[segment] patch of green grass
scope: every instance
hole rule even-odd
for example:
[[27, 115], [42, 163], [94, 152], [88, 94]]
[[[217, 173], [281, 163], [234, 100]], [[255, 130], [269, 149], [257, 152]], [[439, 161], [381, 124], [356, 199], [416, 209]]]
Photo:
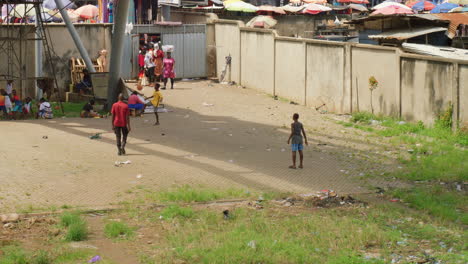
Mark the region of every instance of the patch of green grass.
[[65, 240], [68, 241], [82, 241], [86, 239], [88, 235], [88, 231], [86, 222], [85, 221], [80, 215], [78, 212], [64, 212], [60, 217], [60, 225], [67, 228], [67, 233], [65, 236]]
[[165, 219], [170, 219], [178, 217], [187, 218], [191, 218], [194, 216], [194, 212], [192, 208], [188, 207], [181, 207], [177, 205], [171, 205], [166, 207], [162, 210], [160, 215]]
[[39, 250], [31, 259], [31, 264], [48, 264], [52, 263], [52, 259], [50, 255], [47, 251], [41, 250]]
[[439, 186], [427, 186], [423, 187], [416, 187], [408, 189], [398, 189], [393, 191], [392, 194], [396, 197], [402, 199], [413, 207], [445, 220], [455, 221], [467, 225], [468, 223], [468, 214], [466, 213], [468, 210], [467, 203], [468, 205], [468, 198], [461, 194], [456, 193], [456, 191], [449, 191]]
[[65, 240], [68, 241], [82, 241], [87, 239], [88, 235], [88, 231], [87, 226], [85, 222], [81, 222], [83, 223], [75, 223], [71, 224], [68, 228], [67, 235], [66, 233]]
[[250, 196], [250, 193], [243, 190], [238, 189], [216, 190], [201, 187], [195, 188], [189, 185], [183, 185], [185, 186], [177, 187], [171, 190], [158, 192], [151, 192], [147, 193], [147, 198], [155, 201], [168, 202], [205, 202], [222, 199], [237, 198], [246, 198]]
[[372, 113], [366, 112], [355, 112], [357, 113], [353, 113], [351, 118], [351, 122], [358, 123], [369, 124], [371, 120], [377, 119], [376, 118]]
[[84, 222], [84, 220], [83, 220], [78, 212], [64, 212], [60, 217], [60, 222], [63, 227], [68, 227], [72, 225], [73, 224], [80, 224]]
[[[154, 258], [161, 259], [163, 263], [173, 263], [179, 261], [191, 263], [344, 263], [389, 263], [389, 256], [394, 252], [400, 253], [401, 247], [397, 242], [407, 241], [404, 250], [420, 250], [419, 240], [423, 238], [416, 233], [408, 233], [415, 230], [426, 229], [428, 226], [419, 226], [417, 216], [397, 207], [389, 205], [393, 207], [377, 207], [369, 210], [364, 208], [356, 208], [348, 210], [333, 209], [310, 212], [300, 211], [295, 212], [280, 210], [270, 210], [268, 206], [263, 210], [252, 210], [241, 208], [232, 210], [233, 218], [229, 221], [224, 220], [221, 213], [207, 210], [197, 211], [197, 218], [179, 218], [176, 225], [167, 231], [167, 247], [175, 249]], [[422, 232], [426, 236], [431, 234], [431, 247], [440, 242], [439, 238], [448, 239], [448, 246], [460, 245], [457, 249], [463, 247], [462, 238], [456, 239], [453, 231], [448, 229], [440, 230], [436, 227], [431, 226], [433, 232], [429, 233], [430, 228]], [[365, 259], [362, 253], [368, 251], [373, 252], [377, 251], [382, 255], [382, 259]], [[152, 263], [152, 258], [145, 256], [145, 263]], [[460, 260], [459, 254], [454, 258]], [[416, 219], [407, 220], [410, 216]]]
[[28, 258], [24, 250], [21, 248], [17, 246], [8, 246], [1, 249], [2, 252], [3, 250], [3, 256], [0, 255], [0, 264], [28, 264]]
[[120, 238], [124, 237], [127, 238], [131, 237], [134, 233], [132, 228], [127, 225], [126, 223], [114, 221], [111, 221], [105, 225], [104, 232], [107, 238]]

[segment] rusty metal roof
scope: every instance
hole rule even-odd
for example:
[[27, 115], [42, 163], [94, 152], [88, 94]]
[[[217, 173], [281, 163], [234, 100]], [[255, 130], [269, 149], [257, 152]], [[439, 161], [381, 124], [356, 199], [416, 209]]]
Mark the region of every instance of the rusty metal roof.
[[468, 13], [439, 13], [435, 14], [431, 14], [441, 19], [442, 20], [450, 21], [449, 27], [447, 35], [450, 39], [451, 38], [455, 37], [456, 31], [459, 25], [464, 24], [464, 25], [468, 25]]
[[369, 35], [370, 40], [371, 39], [389, 39], [404, 40], [419, 36], [428, 34], [436, 32], [446, 31], [447, 29], [448, 28], [440, 27], [423, 27], [423, 28], [401, 29], [388, 31], [377, 35]]

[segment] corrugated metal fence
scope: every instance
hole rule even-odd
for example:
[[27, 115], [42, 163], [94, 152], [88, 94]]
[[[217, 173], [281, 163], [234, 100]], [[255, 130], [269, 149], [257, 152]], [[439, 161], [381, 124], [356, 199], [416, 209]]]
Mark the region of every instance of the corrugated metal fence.
[[139, 45], [137, 39], [140, 34], [159, 34], [163, 45], [174, 45], [174, 51], [172, 55], [176, 62], [176, 72], [177, 78], [199, 78], [206, 77], [206, 25], [200, 25], [195, 25], [168, 26], [156, 25], [135, 25], [126, 42], [126, 48], [125, 57], [132, 57], [125, 60], [131, 62], [133, 67], [124, 67], [124, 78], [131, 78], [135, 77], [136, 69], [138, 69], [138, 62], [137, 57]]

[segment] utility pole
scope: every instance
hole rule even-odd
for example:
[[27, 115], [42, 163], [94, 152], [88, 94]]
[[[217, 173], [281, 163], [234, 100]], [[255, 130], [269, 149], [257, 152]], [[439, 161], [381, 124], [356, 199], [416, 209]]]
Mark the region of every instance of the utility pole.
[[[118, 90], [122, 64], [123, 48], [125, 31], [129, 6], [129, 0], [118, 0], [116, 8], [117, 12], [115, 15], [115, 20], [114, 27], [111, 44], [111, 49], [110, 66], [108, 86], [107, 101], [107, 105], [108, 109], [116, 102], [117, 96], [120, 91]], [[127, 65], [124, 66], [128, 67]]]

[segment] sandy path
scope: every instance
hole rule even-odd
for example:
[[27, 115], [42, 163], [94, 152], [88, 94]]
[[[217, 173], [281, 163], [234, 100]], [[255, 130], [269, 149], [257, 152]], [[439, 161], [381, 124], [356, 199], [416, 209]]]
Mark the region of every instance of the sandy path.
[[[32, 120], [0, 123], [0, 145], [4, 151], [0, 152], [0, 207], [4, 210], [19, 210], [28, 206], [44, 207], [68, 205], [93, 206], [105, 206], [123, 199], [125, 191], [139, 184], [159, 188], [177, 184], [200, 184], [219, 187], [236, 187], [301, 192], [313, 192], [326, 188], [348, 193], [365, 191], [352, 178], [364, 167], [377, 167], [377, 164], [356, 155], [379, 146], [368, 142], [351, 130], [335, 124], [309, 108], [275, 100], [263, 94], [250, 90], [201, 81], [177, 83], [175, 90], [163, 91], [166, 107], [174, 112], [160, 114], [161, 126], [153, 126], [154, 117], [151, 113], [141, 118], [132, 118], [133, 130], [130, 135], [125, 158], [117, 156], [109, 119], [86, 119], [65, 118], [50, 120]], [[305, 152], [305, 170], [291, 170], [287, 168], [290, 163], [290, 152], [286, 143], [291, 115], [299, 111], [303, 123], [309, 128], [310, 145]], [[115, 161], [131, 160], [131, 164], [115, 167]], [[104, 133], [100, 140], [92, 140], [88, 137], [95, 133]]]

